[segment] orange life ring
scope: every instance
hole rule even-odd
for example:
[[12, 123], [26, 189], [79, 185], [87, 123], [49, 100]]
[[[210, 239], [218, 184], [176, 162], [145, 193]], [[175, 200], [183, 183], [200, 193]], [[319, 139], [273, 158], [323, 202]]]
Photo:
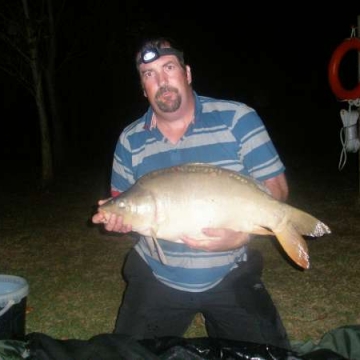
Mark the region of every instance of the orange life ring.
[[343, 87], [339, 78], [339, 67], [342, 60], [344, 56], [348, 51], [352, 50], [356, 50], [360, 51], [360, 39], [356, 37], [353, 37], [346, 39], [337, 47], [332, 55], [328, 68], [328, 77], [330, 85], [332, 91], [339, 99], [344, 100], [351, 100], [360, 98], [360, 81], [352, 90], [348, 90]]

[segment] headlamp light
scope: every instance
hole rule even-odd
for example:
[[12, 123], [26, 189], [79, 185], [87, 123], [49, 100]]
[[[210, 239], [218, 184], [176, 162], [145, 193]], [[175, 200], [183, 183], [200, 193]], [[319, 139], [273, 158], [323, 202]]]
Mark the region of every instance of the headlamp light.
[[160, 57], [166, 55], [174, 55], [178, 57], [181, 62], [183, 62], [184, 61], [182, 52], [174, 48], [170, 48], [170, 47], [165, 48], [151, 47], [153, 48], [148, 48], [142, 51], [140, 55], [140, 57], [137, 61], [137, 65], [139, 65], [142, 63], [146, 64], [152, 62], [156, 60]]

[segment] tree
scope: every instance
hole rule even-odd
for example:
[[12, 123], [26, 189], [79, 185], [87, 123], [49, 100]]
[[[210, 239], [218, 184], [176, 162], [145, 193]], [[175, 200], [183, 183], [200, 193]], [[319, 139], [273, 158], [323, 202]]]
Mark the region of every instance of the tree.
[[[116, 1], [106, 2], [99, 0], [87, 0], [83, 2], [66, 2], [66, 0], [0, 0], [0, 69], [15, 78], [32, 96], [36, 105], [41, 139], [41, 158], [42, 162], [41, 181], [43, 188], [51, 183], [66, 156], [66, 149], [71, 149], [72, 153], [81, 147], [82, 140], [88, 144], [92, 140], [98, 143], [101, 136], [98, 131], [94, 132], [91, 123], [107, 116], [115, 122], [119, 111], [123, 111], [128, 102], [121, 103], [122, 97], [130, 95], [122, 82], [127, 74], [123, 64], [132, 60], [131, 44], [151, 26], [151, 21], [145, 9], [132, 2], [121, 3]], [[85, 131], [92, 131], [91, 136], [86, 137]], [[62, 116], [67, 109], [67, 115]], [[107, 129], [112, 129], [108, 124]]]
[[56, 31], [54, 15], [53, 0], [41, 0], [28, 2], [28, 0], [16, 0], [2, 4], [2, 11], [0, 15], [1, 26], [0, 33], [1, 47], [0, 68], [13, 77], [33, 96], [37, 107], [40, 133], [41, 137], [41, 184], [43, 188], [50, 184], [54, 177], [54, 162], [60, 166], [62, 159], [63, 133], [63, 126], [59, 112], [59, 106], [56, 94], [55, 65], [57, 48], [56, 43]]

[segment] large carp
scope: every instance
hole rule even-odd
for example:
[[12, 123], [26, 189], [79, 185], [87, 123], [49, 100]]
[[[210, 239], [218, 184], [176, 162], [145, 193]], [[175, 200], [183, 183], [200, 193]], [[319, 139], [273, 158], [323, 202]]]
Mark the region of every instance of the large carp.
[[280, 201], [275, 200], [257, 181], [233, 171], [208, 164], [196, 163], [188, 163], [151, 172], [141, 177], [131, 188], [100, 206], [100, 211], [106, 214], [113, 213], [123, 216], [124, 223], [131, 224], [133, 231], [148, 237], [152, 249], [156, 248], [162, 262], [166, 263], [166, 259], [158, 243], [157, 238], [179, 243], [183, 235], [202, 240], [207, 237], [201, 232], [204, 227], [227, 228], [252, 234], [265, 235], [275, 235], [281, 245], [290, 258], [298, 265], [307, 270], [310, 265], [307, 244], [302, 235], [318, 237], [331, 232], [328, 226], [313, 216], [305, 212]]

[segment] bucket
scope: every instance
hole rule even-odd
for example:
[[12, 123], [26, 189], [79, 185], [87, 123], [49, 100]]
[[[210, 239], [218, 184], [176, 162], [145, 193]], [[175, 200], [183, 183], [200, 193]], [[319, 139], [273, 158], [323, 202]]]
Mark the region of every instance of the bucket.
[[26, 304], [29, 287], [27, 281], [23, 278], [17, 276], [0, 274], [0, 340], [10, 339], [21, 340], [25, 337], [25, 326]]

